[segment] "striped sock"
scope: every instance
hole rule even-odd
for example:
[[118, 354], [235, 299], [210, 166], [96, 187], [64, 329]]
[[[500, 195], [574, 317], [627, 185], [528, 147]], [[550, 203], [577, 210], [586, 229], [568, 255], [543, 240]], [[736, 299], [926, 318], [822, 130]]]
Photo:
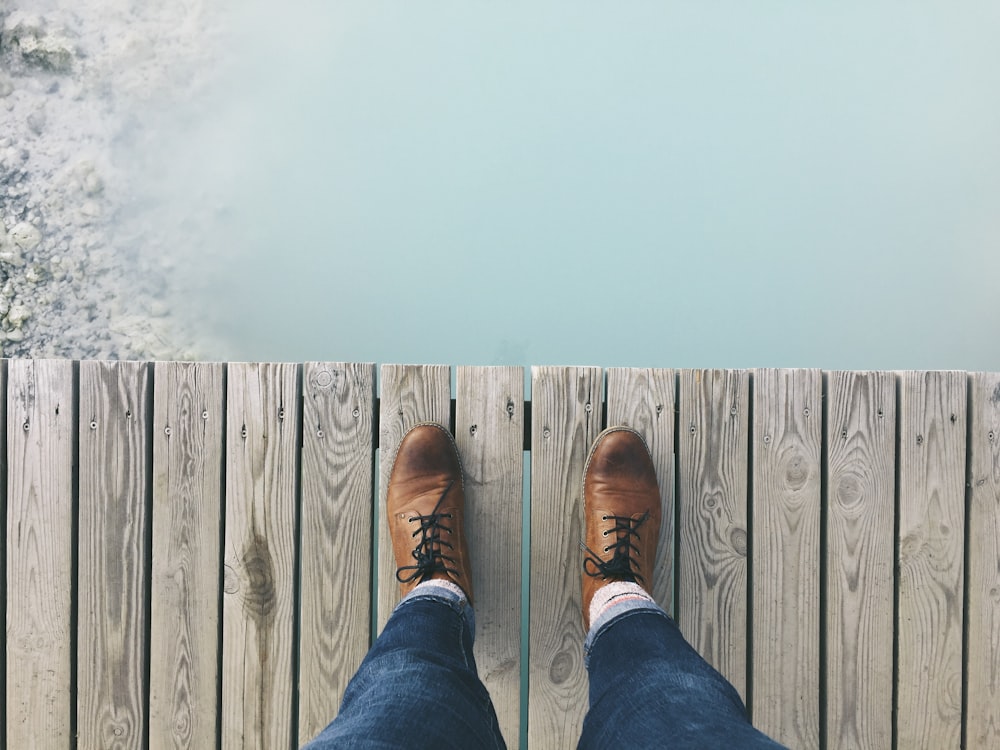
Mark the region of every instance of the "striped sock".
[[447, 590], [459, 596], [465, 601], [468, 601], [465, 592], [455, 583], [451, 581], [442, 579], [429, 579], [418, 584], [414, 588], [411, 593], [415, 593], [420, 589], [420, 593], [433, 594], [433, 588], [439, 588]]
[[615, 581], [603, 586], [596, 591], [590, 604], [589, 613], [589, 621], [592, 625], [609, 608], [621, 602], [632, 600], [642, 600], [653, 602], [653, 598], [638, 583], [623, 581]]

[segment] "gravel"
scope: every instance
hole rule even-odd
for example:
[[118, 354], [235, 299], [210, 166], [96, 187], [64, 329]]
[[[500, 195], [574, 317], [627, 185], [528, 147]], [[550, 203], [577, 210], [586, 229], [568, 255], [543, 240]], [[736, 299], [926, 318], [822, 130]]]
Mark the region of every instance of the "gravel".
[[155, 143], [155, 130], [165, 111], [185, 106], [205, 91], [216, 65], [222, 4], [198, 0], [146, 5], [123, 0], [38, 0], [0, 11], [0, 353], [6, 357], [44, 357], [154, 359], [198, 358], [203, 344], [187, 319], [193, 318], [174, 285], [179, 253], [158, 238], [157, 207], [144, 202], [141, 171], [134, 168], [137, 153]]

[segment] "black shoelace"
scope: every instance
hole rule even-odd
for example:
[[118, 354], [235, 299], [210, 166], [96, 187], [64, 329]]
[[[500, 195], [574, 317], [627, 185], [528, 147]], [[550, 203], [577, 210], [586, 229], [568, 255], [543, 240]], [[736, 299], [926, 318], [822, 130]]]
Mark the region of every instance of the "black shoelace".
[[[645, 584], [644, 577], [633, 567], [636, 563], [631, 553], [638, 555], [639, 551], [633, 542], [632, 537], [637, 541], [641, 540], [638, 530], [649, 517], [648, 511], [636, 520], [629, 517], [610, 515], [602, 516], [602, 520], [612, 519], [615, 523], [615, 527], [604, 532], [605, 537], [614, 532], [616, 539], [615, 543], [604, 546], [604, 553], [612, 552], [612, 557], [605, 561], [581, 541], [580, 545], [588, 554], [584, 560], [584, 571], [589, 577], [608, 579], [623, 580]], [[593, 566], [588, 568], [588, 563]]]
[[[406, 520], [411, 523], [418, 521], [420, 525], [411, 536], [415, 537], [420, 534], [421, 538], [411, 554], [417, 564], [398, 568], [396, 572], [396, 578], [401, 583], [408, 583], [416, 580], [420, 583], [427, 580], [435, 573], [459, 574], [456, 568], [447, 566], [455, 563], [455, 559], [444, 552], [442, 546], [454, 551], [453, 543], [441, 538], [441, 532], [453, 533], [451, 527], [445, 525], [441, 520], [453, 518], [451, 513], [439, 513], [438, 509], [454, 483], [453, 479], [446, 487], [431, 513], [427, 515], [415, 514]], [[413, 571], [408, 575], [404, 575], [404, 571]]]

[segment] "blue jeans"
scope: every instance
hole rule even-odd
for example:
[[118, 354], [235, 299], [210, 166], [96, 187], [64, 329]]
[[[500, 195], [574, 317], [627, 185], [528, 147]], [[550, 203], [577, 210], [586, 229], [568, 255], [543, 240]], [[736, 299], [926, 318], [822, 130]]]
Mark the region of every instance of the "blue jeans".
[[[472, 609], [458, 596], [437, 587], [428, 594], [418, 588], [401, 601], [347, 688], [339, 714], [306, 748], [313, 750], [336, 748], [454, 748], [458, 750], [505, 747], [490, 697], [478, 677], [473, 654], [474, 615]], [[627, 600], [612, 607], [593, 624], [584, 645], [590, 681], [590, 703], [579, 744], [579, 748], [782, 748], [750, 725], [742, 701], [733, 687], [686, 643], [673, 621], [655, 604]]]

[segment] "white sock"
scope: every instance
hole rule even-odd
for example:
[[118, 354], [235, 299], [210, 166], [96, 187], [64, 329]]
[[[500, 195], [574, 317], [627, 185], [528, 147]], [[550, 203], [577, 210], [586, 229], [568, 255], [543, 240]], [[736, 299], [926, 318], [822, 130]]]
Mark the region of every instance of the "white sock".
[[463, 600], [468, 601], [465, 592], [455, 583], [451, 581], [442, 579], [430, 579], [416, 585], [413, 590], [414, 592], [420, 589], [422, 593], [434, 593], [428, 589], [435, 588], [444, 589], [460, 596]]
[[653, 602], [653, 598], [637, 582], [617, 581], [603, 586], [596, 591], [590, 604], [589, 613], [589, 621], [592, 625], [606, 609], [622, 601], [631, 600], [643, 600]]

